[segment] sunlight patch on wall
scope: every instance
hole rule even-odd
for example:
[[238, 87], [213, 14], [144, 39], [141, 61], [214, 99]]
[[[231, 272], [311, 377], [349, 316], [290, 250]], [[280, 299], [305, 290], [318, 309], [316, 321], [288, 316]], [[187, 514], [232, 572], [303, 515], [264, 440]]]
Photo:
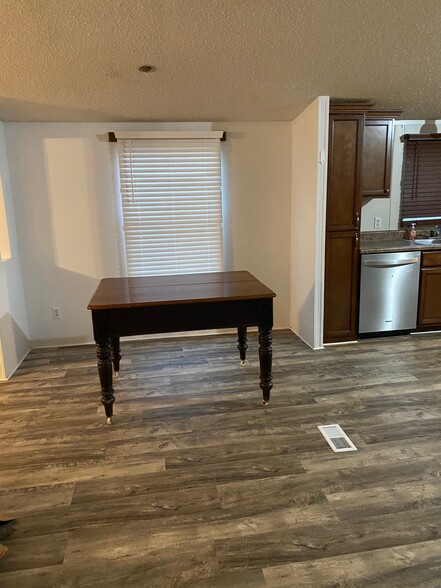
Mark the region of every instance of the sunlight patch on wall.
[[6, 261], [11, 259], [11, 252], [7, 219], [4, 197], [3, 186], [1, 176], [0, 178], [0, 256], [2, 261]]
[[4, 363], [4, 359], [2, 346], [1, 339], [0, 342], [0, 381], [5, 380], [6, 380], [6, 375]]
[[53, 247], [55, 262], [58, 267], [93, 277], [97, 276], [100, 272], [96, 262], [96, 252], [100, 250], [99, 219], [99, 212], [96, 207], [96, 194], [97, 188], [93, 172], [93, 150], [88, 140], [72, 138], [52, 138], [44, 140], [48, 191], [51, 218]]

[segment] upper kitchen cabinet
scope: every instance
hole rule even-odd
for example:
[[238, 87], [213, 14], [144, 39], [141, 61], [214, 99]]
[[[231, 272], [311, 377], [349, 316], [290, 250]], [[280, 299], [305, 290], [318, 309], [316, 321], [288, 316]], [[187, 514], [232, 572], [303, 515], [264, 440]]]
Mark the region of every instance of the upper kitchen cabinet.
[[362, 197], [385, 198], [390, 196], [391, 163], [393, 135], [393, 119], [400, 115], [402, 111], [375, 111], [367, 112], [364, 129], [363, 152], [362, 187]]
[[327, 199], [327, 218], [326, 231], [353, 231], [358, 230], [361, 205], [361, 174], [364, 118], [363, 114], [331, 114], [329, 125], [329, 153]]

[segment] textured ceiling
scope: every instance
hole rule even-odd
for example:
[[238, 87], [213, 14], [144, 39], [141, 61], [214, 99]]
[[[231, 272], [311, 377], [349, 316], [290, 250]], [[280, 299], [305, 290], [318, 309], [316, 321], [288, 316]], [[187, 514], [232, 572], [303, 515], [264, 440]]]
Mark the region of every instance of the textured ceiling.
[[[440, 32], [441, 0], [0, 0], [1, 41], [0, 46], [0, 121], [82, 121], [117, 120], [156, 121], [231, 121], [292, 120], [318, 94], [340, 99], [370, 99], [378, 106], [404, 108], [404, 118], [441, 118], [441, 37]], [[156, 72], [144, 74], [137, 71], [138, 66], [148, 63], [156, 67]]]

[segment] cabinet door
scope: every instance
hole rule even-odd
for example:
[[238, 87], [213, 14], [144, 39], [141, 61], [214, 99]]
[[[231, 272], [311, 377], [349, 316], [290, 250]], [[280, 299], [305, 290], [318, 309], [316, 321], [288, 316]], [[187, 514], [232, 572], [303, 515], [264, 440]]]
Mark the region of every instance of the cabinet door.
[[358, 230], [361, 206], [361, 173], [363, 138], [364, 114], [346, 114], [344, 115], [330, 115], [329, 143], [328, 183], [327, 190], [327, 215], [326, 231], [343, 231]]
[[364, 131], [363, 156], [362, 195], [366, 197], [389, 197], [390, 193], [391, 159], [392, 148], [393, 120], [388, 120], [366, 119]]
[[336, 114], [330, 116], [326, 227], [325, 293], [324, 310], [324, 339], [325, 343], [355, 340], [357, 335], [359, 255], [358, 245], [361, 202], [361, 183], [363, 135], [365, 116], [361, 114]]
[[357, 246], [358, 237], [356, 232], [349, 232], [345, 233], [326, 233], [325, 287], [324, 314], [324, 343], [355, 340], [357, 335], [359, 256], [359, 250]]
[[420, 279], [419, 307], [418, 312], [418, 327], [431, 326], [441, 326], [441, 267], [427, 269], [421, 268]]

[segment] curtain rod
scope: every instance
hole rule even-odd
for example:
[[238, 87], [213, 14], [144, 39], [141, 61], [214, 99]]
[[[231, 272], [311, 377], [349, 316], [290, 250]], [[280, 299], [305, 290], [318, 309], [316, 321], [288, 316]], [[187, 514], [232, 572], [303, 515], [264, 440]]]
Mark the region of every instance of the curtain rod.
[[405, 134], [401, 136], [401, 142], [410, 141], [416, 141], [437, 140], [441, 140], [441, 133], [432, 133], [430, 134]]
[[118, 140], [131, 139], [135, 140], [150, 139], [218, 139], [222, 141], [226, 140], [226, 131], [122, 131], [120, 132], [109, 132], [108, 134], [109, 142], [117, 142]]

